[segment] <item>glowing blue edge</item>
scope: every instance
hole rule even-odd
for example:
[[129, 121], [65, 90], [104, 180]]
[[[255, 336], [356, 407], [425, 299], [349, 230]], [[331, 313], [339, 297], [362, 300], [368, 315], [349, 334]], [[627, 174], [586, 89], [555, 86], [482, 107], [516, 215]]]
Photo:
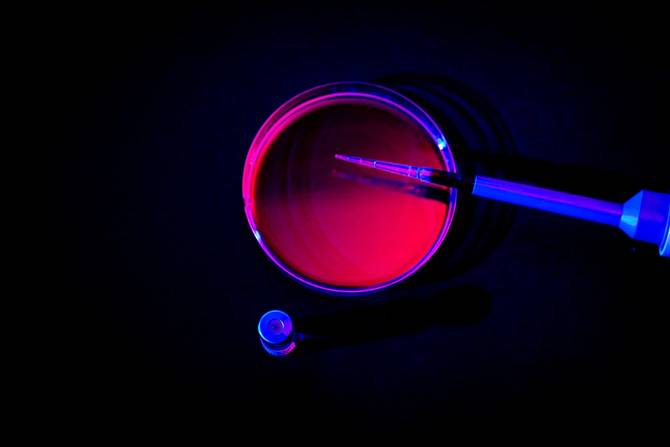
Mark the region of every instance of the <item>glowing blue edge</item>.
[[659, 254], [664, 257], [670, 257], [670, 209], [666, 220], [664, 241], [659, 245]]

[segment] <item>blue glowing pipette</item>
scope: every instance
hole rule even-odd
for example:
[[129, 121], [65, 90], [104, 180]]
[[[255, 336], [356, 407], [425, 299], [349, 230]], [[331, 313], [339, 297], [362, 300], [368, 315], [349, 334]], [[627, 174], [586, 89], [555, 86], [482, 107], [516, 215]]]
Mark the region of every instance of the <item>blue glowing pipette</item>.
[[336, 159], [362, 166], [398, 175], [413, 178], [425, 183], [437, 186], [455, 187], [467, 190], [474, 196], [522, 206], [618, 227], [634, 240], [657, 244], [661, 256], [670, 257], [670, 194], [642, 190], [623, 204], [605, 201], [483, 176], [467, 179], [458, 174], [438, 169], [401, 164], [346, 155], [336, 154]]

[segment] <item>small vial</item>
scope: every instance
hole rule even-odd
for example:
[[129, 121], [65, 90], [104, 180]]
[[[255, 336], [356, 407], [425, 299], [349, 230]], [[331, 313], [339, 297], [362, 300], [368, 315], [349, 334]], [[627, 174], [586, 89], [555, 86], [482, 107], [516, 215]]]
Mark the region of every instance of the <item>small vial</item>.
[[279, 357], [287, 356], [294, 350], [296, 345], [295, 338], [296, 338], [292, 320], [289, 315], [280, 310], [272, 310], [265, 313], [260, 319], [258, 325], [258, 331], [263, 348], [271, 355]]

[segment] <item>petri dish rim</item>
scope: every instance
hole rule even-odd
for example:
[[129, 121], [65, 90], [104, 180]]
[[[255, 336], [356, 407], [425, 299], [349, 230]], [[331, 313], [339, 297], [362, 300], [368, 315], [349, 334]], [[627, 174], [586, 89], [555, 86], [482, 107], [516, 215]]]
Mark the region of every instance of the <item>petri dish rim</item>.
[[330, 295], [354, 297], [373, 293], [397, 284], [415, 273], [433, 256], [444, 240], [451, 226], [457, 203], [457, 191], [453, 187], [450, 191], [448, 208], [439, 235], [427, 253], [407, 271], [392, 279], [375, 285], [363, 287], [338, 287], [318, 282], [304, 276], [290, 268], [268, 247], [256, 225], [253, 213], [254, 179], [256, 167], [260, 166], [265, 151], [279, 134], [294, 122], [309, 112], [319, 108], [320, 103], [327, 104], [335, 100], [352, 99], [363, 99], [384, 104], [402, 113], [420, 126], [435, 144], [435, 148], [448, 171], [457, 172], [457, 167], [451, 150], [444, 134], [427, 112], [407, 97], [389, 88], [376, 84], [361, 82], [338, 82], [314, 87], [295, 96], [284, 103], [270, 115], [259, 130], [253, 140], [244, 163], [242, 187], [245, 214], [252, 233], [267, 256], [286, 274], [293, 279], [313, 290]]

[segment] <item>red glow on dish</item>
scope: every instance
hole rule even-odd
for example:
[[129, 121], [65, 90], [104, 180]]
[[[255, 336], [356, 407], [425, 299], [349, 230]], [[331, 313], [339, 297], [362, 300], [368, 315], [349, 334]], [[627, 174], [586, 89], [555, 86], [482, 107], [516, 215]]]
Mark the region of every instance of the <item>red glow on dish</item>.
[[[312, 282], [339, 288], [369, 288], [395, 280], [420, 264], [434, 249], [453, 210], [452, 204], [408, 193], [401, 189], [379, 184], [352, 180], [351, 176], [370, 176], [369, 170], [336, 160], [333, 155], [340, 153], [401, 163], [447, 169], [433, 139], [417, 122], [398, 110], [381, 102], [369, 99], [348, 97], [322, 101], [296, 115], [286, 122], [266, 140], [251, 175], [251, 216], [263, 243], [275, 258], [290, 270]], [[399, 181], [392, 174], [374, 173], [375, 178]]]

